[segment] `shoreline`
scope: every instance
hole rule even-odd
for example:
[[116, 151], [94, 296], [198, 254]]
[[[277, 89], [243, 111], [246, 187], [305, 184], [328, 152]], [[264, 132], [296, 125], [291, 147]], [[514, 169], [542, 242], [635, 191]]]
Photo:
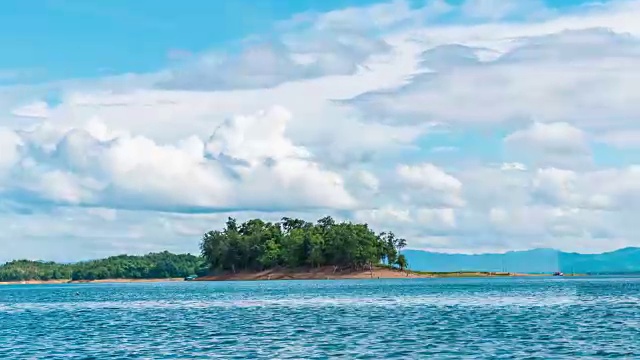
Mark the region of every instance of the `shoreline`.
[[[323, 267], [315, 269], [272, 269], [259, 272], [252, 272], [226, 273], [213, 275], [202, 276], [190, 281], [252, 281], [275, 280], [350, 280], [365, 279], [440, 278], [495, 278], [528, 277], [552, 277], [552, 274], [537, 274], [515, 273], [462, 271], [458, 272], [424, 272], [407, 270], [403, 271], [382, 267], [376, 267], [371, 270], [358, 270], [334, 271], [333, 267]], [[63, 284], [119, 283], [145, 283], [185, 281], [184, 278], [158, 278], [154, 279], [111, 279], [89, 280], [36, 280], [0, 282], [0, 285], [22, 285]], [[565, 277], [578, 276], [583, 276], [583, 273], [573, 275], [565, 275]]]
[[66, 279], [62, 280], [36, 280], [14, 281], [10, 281], [0, 282], [0, 285], [29, 285], [52, 284], [68, 284], [103, 283], [140, 283], [163, 282], [167, 282], [184, 281], [184, 278], [158, 278], [154, 279], [110, 279], [88, 280], [70, 280]]
[[453, 278], [486, 277], [520, 277], [543, 276], [552, 276], [545, 274], [530, 274], [491, 272], [475, 272], [471, 271], [453, 272], [423, 272], [407, 270], [403, 271], [384, 267], [376, 267], [371, 270], [358, 270], [334, 271], [333, 267], [323, 267], [315, 269], [272, 269], [259, 272], [250, 272], [228, 273], [204, 276], [195, 279], [192, 281], [251, 281], [274, 280], [336, 280], [359, 279], [389, 279], [412, 278]]

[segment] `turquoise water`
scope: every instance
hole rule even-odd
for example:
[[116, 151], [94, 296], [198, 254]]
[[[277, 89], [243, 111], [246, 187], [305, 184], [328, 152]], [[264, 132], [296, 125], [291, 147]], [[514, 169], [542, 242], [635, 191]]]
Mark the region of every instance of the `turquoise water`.
[[0, 359], [55, 359], [59, 358], [98, 359], [403, 359], [419, 358], [512, 359], [640, 358], [640, 278], [510, 278], [506, 279], [425, 279], [318, 281], [283, 281], [208, 283], [196, 282], [117, 284], [20, 285], [0, 286]]

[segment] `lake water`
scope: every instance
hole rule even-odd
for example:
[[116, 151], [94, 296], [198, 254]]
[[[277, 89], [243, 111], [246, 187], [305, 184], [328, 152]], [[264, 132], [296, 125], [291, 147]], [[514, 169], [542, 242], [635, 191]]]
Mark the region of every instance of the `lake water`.
[[420, 279], [321, 281], [201, 282], [111, 284], [20, 285], [0, 286], [0, 359], [55, 359], [59, 358], [138, 359], [423, 359], [513, 359], [640, 358], [640, 278], [595, 278]]

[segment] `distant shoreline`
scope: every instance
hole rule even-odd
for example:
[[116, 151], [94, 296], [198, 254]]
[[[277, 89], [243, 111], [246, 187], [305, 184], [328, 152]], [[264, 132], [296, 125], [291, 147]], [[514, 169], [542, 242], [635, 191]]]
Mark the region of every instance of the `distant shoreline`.
[[[360, 279], [391, 279], [414, 278], [493, 278], [516, 277], [551, 277], [553, 274], [533, 274], [519, 273], [463, 271], [459, 272], [427, 272], [393, 269], [385, 267], [375, 267], [371, 270], [356, 270], [334, 271], [333, 267], [328, 266], [315, 269], [274, 269], [257, 272], [250, 272], [226, 273], [214, 275], [201, 276], [191, 281], [252, 281], [275, 280], [337, 280]], [[33, 280], [0, 282], [0, 285], [10, 285], [29, 284], [33, 285], [44, 284], [68, 284], [103, 283], [147, 283], [184, 281], [184, 278], [156, 278], [154, 279], [110, 279], [88, 280]], [[584, 274], [577, 274], [573, 275], [565, 275], [566, 277], [577, 276], [584, 276]]]
[[154, 279], [110, 279], [88, 280], [71, 280], [67, 279], [59, 280], [34, 280], [16, 281], [12, 281], [0, 282], [0, 285], [12, 285], [29, 284], [33, 285], [42, 284], [72, 284], [95, 283], [137, 283], [160, 282], [168, 282], [183, 281], [183, 278], [158, 278]]
[[519, 277], [542, 276], [552, 276], [544, 274], [528, 274], [492, 272], [421, 272], [417, 271], [393, 269], [385, 267], [375, 267], [371, 270], [358, 270], [334, 271], [333, 267], [328, 266], [315, 269], [274, 269], [257, 272], [250, 272], [226, 273], [215, 275], [202, 276], [192, 281], [250, 281], [273, 280], [330, 280], [353, 279], [388, 279], [411, 278], [454, 278], [477, 277]]

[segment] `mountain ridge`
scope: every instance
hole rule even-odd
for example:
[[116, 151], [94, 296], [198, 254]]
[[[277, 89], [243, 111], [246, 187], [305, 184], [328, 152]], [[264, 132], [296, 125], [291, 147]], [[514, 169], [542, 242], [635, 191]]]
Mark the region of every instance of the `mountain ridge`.
[[626, 247], [617, 250], [600, 253], [590, 253], [566, 252], [550, 248], [540, 248], [518, 251], [509, 251], [502, 253], [456, 254], [409, 249], [401, 251], [408, 259], [410, 269], [420, 271], [500, 271], [530, 273], [549, 273], [559, 271], [567, 273], [609, 273], [640, 272], [640, 247]]

